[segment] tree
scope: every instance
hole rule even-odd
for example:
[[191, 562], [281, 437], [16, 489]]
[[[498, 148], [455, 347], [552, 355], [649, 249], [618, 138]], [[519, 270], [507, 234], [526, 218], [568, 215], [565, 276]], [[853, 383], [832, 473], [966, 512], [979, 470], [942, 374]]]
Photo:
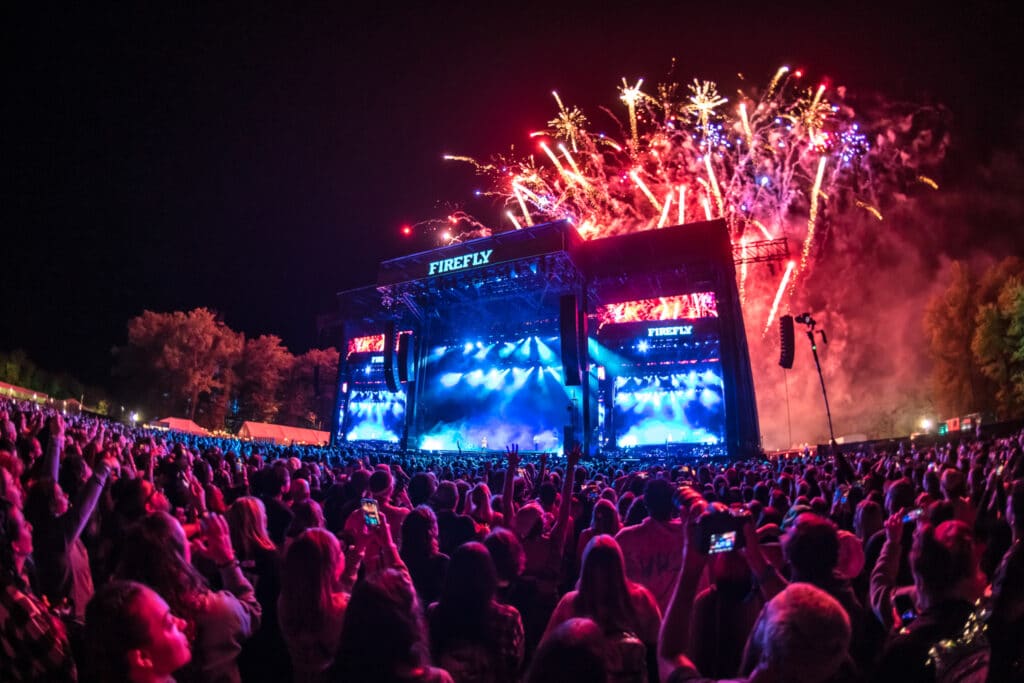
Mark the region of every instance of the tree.
[[333, 347], [327, 349], [311, 349], [305, 353], [295, 357], [282, 388], [282, 418], [285, 423], [297, 426], [323, 428], [330, 423], [330, 414], [332, 410], [333, 386], [336, 377], [340, 353]]
[[932, 381], [937, 407], [946, 415], [958, 415], [987, 408], [983, 387], [985, 380], [975, 365], [972, 349], [973, 325], [977, 315], [976, 284], [966, 263], [955, 260], [951, 265], [951, 281], [947, 288], [932, 298], [926, 308], [924, 316], [925, 331], [933, 364]]
[[242, 419], [270, 422], [275, 419], [280, 409], [279, 395], [283, 379], [294, 363], [294, 357], [283, 344], [281, 339], [275, 335], [263, 335], [246, 341], [238, 370], [239, 384], [239, 400]]
[[983, 303], [977, 312], [976, 327], [972, 340], [972, 351], [982, 373], [994, 383], [999, 418], [1007, 419], [1018, 416], [1024, 406], [1024, 280], [1017, 276], [1010, 276], [1003, 283], [994, 302]]
[[172, 409], [180, 407], [187, 400], [187, 415], [194, 420], [202, 396], [219, 405], [219, 409], [210, 414], [223, 412], [234, 377], [234, 369], [240, 358], [244, 344], [244, 336], [231, 330], [212, 312], [204, 308], [198, 308], [189, 312], [157, 313], [148, 310], [128, 322], [128, 346], [123, 351], [121, 362], [123, 369], [141, 381], [152, 380], [154, 388], [169, 398]]

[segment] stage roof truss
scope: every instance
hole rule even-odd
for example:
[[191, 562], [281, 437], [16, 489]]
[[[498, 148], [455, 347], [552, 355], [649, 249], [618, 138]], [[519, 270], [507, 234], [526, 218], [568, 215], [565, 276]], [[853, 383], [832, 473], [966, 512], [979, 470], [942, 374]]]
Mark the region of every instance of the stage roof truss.
[[787, 238], [778, 238], [778, 239], [749, 242], [745, 244], [733, 244], [733, 251], [735, 265], [785, 261], [790, 258], [789, 244]]

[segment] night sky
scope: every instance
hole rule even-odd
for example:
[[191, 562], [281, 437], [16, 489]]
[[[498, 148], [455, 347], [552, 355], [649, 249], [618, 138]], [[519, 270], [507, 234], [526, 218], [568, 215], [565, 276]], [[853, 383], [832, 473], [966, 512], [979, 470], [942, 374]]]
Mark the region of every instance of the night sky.
[[379, 261], [435, 245], [426, 236], [404, 238], [401, 225], [446, 215], [456, 204], [494, 224], [499, 211], [471, 194], [478, 184], [466, 166], [442, 162], [444, 152], [484, 156], [528, 143], [527, 133], [542, 126], [554, 113], [551, 89], [595, 117], [597, 105], [614, 106], [622, 76], [653, 85], [667, 76], [673, 56], [679, 62], [675, 79], [710, 78], [731, 94], [742, 71], [752, 84], [764, 84], [782, 63], [859, 92], [948, 104], [954, 115], [956, 152], [949, 160], [964, 172], [1006, 143], [1021, 112], [1020, 21], [1007, 3], [919, 3], [893, 12], [893, 3], [799, 3], [669, 3], [635, 8], [625, 3], [551, 4], [477, 3], [346, 7], [351, 3], [283, 3], [275, 8], [205, 3], [140, 3], [133, 9], [88, 3], [51, 10], [36, 6], [4, 11], [7, 51], [4, 100], [0, 349], [24, 348], [41, 367], [108, 384], [112, 346], [125, 343], [125, 322], [145, 308], [163, 311], [206, 306], [219, 311], [230, 326], [251, 336], [275, 332], [296, 353], [315, 343], [315, 314], [331, 309], [335, 291], [373, 283]]

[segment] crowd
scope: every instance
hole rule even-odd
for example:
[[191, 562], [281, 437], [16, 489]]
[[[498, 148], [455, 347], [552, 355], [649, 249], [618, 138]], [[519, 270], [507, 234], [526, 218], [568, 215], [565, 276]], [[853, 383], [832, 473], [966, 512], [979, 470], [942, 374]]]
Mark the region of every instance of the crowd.
[[562, 457], [522, 456], [513, 444], [500, 454], [441, 457], [376, 448], [340, 450], [280, 447], [154, 432], [86, 416], [69, 418], [30, 404], [0, 403], [0, 681], [367, 681], [432, 683], [749, 681], [759, 683], [847, 681], [1024, 681], [1024, 433], [1003, 440], [981, 436], [935, 446], [833, 451], [731, 463], [591, 460], [575, 450]]

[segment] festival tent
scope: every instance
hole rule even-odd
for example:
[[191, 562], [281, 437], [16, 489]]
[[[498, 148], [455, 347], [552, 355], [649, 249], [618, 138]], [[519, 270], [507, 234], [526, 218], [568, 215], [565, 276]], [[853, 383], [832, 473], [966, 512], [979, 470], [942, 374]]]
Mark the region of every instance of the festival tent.
[[180, 432], [197, 435], [208, 435], [208, 431], [189, 419], [172, 417], [166, 417], [152, 423], [154, 426]]
[[296, 445], [300, 444], [315, 445], [326, 445], [330, 439], [329, 432], [274, 424], [247, 421], [242, 424], [237, 437], [259, 441], [270, 442], [280, 445]]
[[0, 382], [0, 395], [20, 400], [32, 400], [38, 402], [46, 402], [49, 398], [48, 394], [5, 382]]

